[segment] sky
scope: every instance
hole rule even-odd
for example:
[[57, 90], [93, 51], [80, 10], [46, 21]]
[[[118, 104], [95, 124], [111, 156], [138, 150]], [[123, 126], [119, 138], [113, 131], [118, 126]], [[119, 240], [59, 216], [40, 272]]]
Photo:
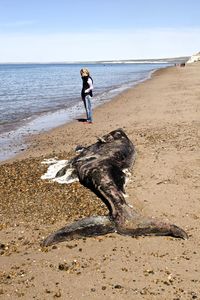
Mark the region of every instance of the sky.
[[200, 51], [200, 0], [194, 0], [75, 0], [0, 0], [0, 62], [48, 62], [81, 61], [111, 60], [132, 59], [162, 58], [171, 57], [189, 56]]

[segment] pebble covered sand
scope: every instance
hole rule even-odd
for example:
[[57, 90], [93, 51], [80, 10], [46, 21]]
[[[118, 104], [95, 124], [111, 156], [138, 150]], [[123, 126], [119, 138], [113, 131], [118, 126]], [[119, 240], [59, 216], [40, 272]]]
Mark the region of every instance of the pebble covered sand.
[[[64, 220], [67, 222], [77, 219], [96, 214], [103, 214], [107, 213], [107, 210], [103, 203], [89, 190], [85, 188], [78, 182], [71, 184], [61, 184], [47, 180], [42, 180], [41, 177], [47, 170], [47, 166], [42, 164], [42, 158], [33, 158], [7, 164], [1, 166], [0, 171], [1, 189], [2, 193], [1, 206], [1, 210], [3, 223], [11, 225], [20, 222], [28, 223], [35, 221], [36, 224], [53, 224], [58, 220]], [[65, 158], [68, 156], [63, 154]], [[62, 159], [61, 154], [59, 159]]]

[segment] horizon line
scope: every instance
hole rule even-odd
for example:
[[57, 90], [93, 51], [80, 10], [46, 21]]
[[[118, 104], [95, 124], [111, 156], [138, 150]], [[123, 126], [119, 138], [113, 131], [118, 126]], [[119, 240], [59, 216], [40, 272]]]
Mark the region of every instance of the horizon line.
[[70, 61], [48, 61], [44, 62], [38, 61], [16, 61], [0, 62], [0, 64], [77, 64], [86, 63], [90, 64], [99, 63], [103, 63], [122, 62], [133, 62], [150, 61], [148, 62], [155, 61], [163, 61], [179, 59], [186, 59], [191, 57], [189, 56], [176, 56], [178, 57], [173, 57], [155, 58], [151, 58], [125, 59], [112, 59], [98, 60], [94, 60], [88, 61], [90, 60]]

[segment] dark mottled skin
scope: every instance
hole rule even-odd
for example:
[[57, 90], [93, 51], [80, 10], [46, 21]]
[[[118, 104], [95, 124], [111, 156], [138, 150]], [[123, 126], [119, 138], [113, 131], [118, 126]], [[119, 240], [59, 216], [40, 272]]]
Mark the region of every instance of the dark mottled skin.
[[68, 165], [59, 171], [56, 176], [63, 176], [68, 168], [74, 168], [73, 174], [77, 175], [81, 184], [92, 190], [108, 207], [110, 214], [109, 216], [101, 216], [82, 219], [59, 230], [52, 234], [43, 241], [42, 246], [48, 246], [60, 242], [79, 238], [87, 236], [92, 236], [115, 232], [120, 234], [133, 236], [146, 235], [168, 235], [185, 239], [189, 238], [185, 231], [175, 225], [167, 223], [151, 218], [147, 218], [141, 215], [127, 203], [124, 197], [124, 188], [126, 175], [122, 170], [129, 169], [133, 163], [135, 158], [135, 148], [122, 129], [117, 129], [99, 139], [95, 144], [83, 149], [81, 153], [70, 161]]

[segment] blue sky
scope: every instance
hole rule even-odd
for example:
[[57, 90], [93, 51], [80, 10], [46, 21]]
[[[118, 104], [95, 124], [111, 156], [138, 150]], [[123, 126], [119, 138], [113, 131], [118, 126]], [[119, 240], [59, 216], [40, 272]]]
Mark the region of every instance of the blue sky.
[[200, 51], [200, 0], [194, 0], [105, 0], [32, 0], [0, 0], [0, 62], [19, 62], [38, 61], [42, 62], [55, 61], [74, 61], [122, 59], [156, 58], [180, 56], [190, 55], [196, 52]]

